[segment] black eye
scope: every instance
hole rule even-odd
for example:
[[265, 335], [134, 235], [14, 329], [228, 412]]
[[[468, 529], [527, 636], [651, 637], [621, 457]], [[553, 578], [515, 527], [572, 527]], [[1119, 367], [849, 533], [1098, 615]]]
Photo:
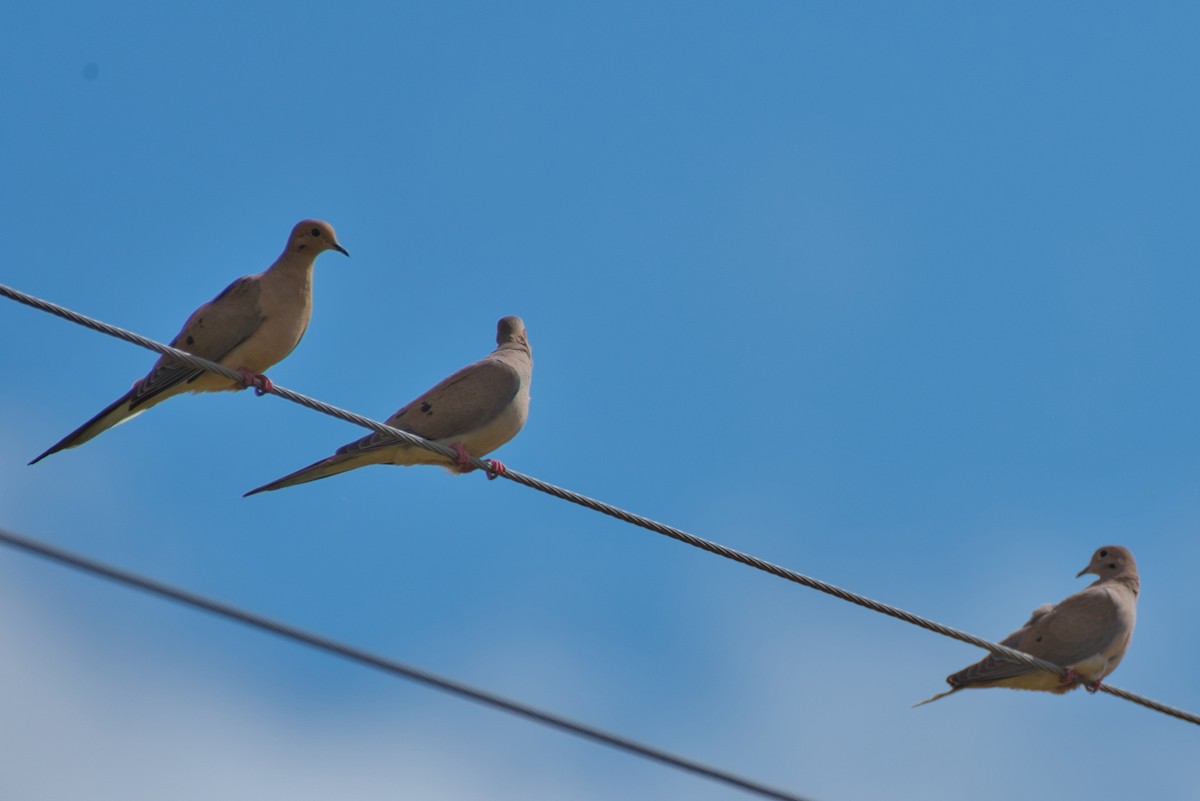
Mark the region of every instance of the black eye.
[[1105, 558], [1109, 555], [1108, 554], [1107, 550], [1102, 549], [1099, 553], [1100, 558]]
[[313, 228], [311, 231], [311, 235], [314, 237], [319, 237], [321, 236], [321, 232], [319, 228]]

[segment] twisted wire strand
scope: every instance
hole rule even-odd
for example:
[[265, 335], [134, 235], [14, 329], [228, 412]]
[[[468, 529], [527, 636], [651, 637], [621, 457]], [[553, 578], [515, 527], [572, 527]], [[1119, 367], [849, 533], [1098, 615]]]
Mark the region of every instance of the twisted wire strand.
[[517, 715], [551, 727], [764, 797], [784, 801], [807, 801], [801, 797], [671, 753], [438, 675], [199, 595], [107, 565], [65, 550], [1, 529], [0, 543], [136, 589], [259, 629], [385, 672], [415, 681], [445, 692]]
[[[953, 628], [736, 550], [508, 468], [498, 475], [509, 480], [750, 567], [985, 650], [1002, 657], [1065, 677], [1067, 668]], [[82, 325], [169, 356], [191, 366], [212, 371], [240, 381], [240, 374], [223, 366], [81, 314], [0, 284], [0, 295]], [[452, 449], [276, 385], [269, 392], [306, 407], [454, 459], [456, 455]], [[1200, 726], [1200, 715], [1184, 711], [1107, 684], [1101, 684], [1099, 690], [1187, 722]], [[471, 466], [494, 475], [488, 462], [472, 456]]]

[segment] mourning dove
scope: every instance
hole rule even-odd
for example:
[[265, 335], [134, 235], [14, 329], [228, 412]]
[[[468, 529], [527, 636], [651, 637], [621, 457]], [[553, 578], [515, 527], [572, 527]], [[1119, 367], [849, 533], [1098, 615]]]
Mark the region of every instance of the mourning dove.
[[919, 706], [966, 688], [1002, 687], [1064, 693], [1083, 683], [1090, 693], [1098, 690], [1102, 679], [1115, 669], [1125, 654], [1134, 629], [1139, 582], [1136, 564], [1130, 550], [1120, 546], [1104, 546], [1096, 551], [1087, 567], [1076, 575], [1093, 574], [1100, 578], [1086, 588], [1055, 605], [1048, 604], [1038, 608], [1021, 628], [1004, 639], [1001, 644], [1066, 668], [1069, 674], [1065, 677], [994, 654], [946, 678], [952, 689], [914, 705]]
[[79, 445], [171, 397], [183, 393], [242, 389], [253, 384], [267, 390], [271, 384], [262, 373], [286, 357], [300, 341], [310, 320], [312, 305], [312, 274], [315, 257], [328, 249], [350, 255], [337, 241], [334, 230], [327, 222], [304, 219], [293, 228], [283, 253], [265, 272], [238, 278], [212, 300], [200, 307], [188, 319], [170, 345], [243, 373], [243, 383], [177, 362], [164, 355], [127, 393], [29, 463], [33, 464], [53, 453]]
[[[456, 461], [418, 446], [408, 444], [379, 433], [374, 433], [339, 448], [334, 455], [249, 492], [245, 496], [313, 481], [370, 464], [412, 465], [423, 464], [442, 465], [454, 472], [466, 472], [472, 469], [468, 463], [471, 456], [480, 457], [507, 443], [522, 429], [528, 414], [532, 368], [531, 350], [524, 325], [519, 316], [501, 318], [497, 327], [497, 348], [485, 358], [461, 369], [397, 411], [386, 422], [389, 426], [453, 448], [458, 454]], [[492, 459], [493, 473], [503, 472], [504, 466]]]

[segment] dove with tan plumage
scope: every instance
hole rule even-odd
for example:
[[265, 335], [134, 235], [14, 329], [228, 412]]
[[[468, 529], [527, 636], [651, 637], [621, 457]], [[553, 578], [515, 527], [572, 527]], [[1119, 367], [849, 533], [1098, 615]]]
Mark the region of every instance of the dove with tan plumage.
[[996, 687], [1064, 693], [1082, 684], [1092, 693], [1099, 689], [1101, 681], [1117, 667], [1127, 650], [1134, 628], [1140, 583], [1136, 564], [1130, 550], [1121, 546], [1104, 546], [1096, 551], [1087, 567], [1076, 576], [1091, 574], [1099, 577], [1090, 586], [1056, 604], [1039, 607], [1021, 628], [999, 643], [1068, 669], [1066, 678], [993, 654], [945, 679], [952, 689], [914, 705], [921, 706], [963, 689]]
[[[501, 318], [497, 327], [497, 348], [485, 358], [461, 369], [401, 408], [386, 421], [387, 425], [454, 449], [459, 455], [453, 460], [421, 447], [401, 442], [380, 433], [374, 433], [341, 447], [330, 457], [248, 492], [246, 496], [313, 481], [372, 464], [408, 466], [422, 464], [443, 466], [454, 472], [469, 472], [469, 458], [486, 455], [511, 440], [522, 428], [528, 415], [532, 369], [532, 355], [525, 326], [519, 316]], [[493, 474], [503, 472], [504, 465], [490, 459]]]
[[287, 356], [297, 346], [309, 323], [312, 309], [312, 280], [315, 257], [329, 249], [349, 255], [338, 242], [332, 226], [320, 220], [303, 220], [294, 227], [282, 255], [264, 272], [239, 278], [191, 315], [170, 345], [242, 373], [243, 382], [177, 362], [164, 355], [127, 393], [29, 463], [35, 463], [56, 452], [81, 445], [111, 427], [128, 420], [171, 397], [188, 392], [239, 390], [249, 386], [270, 387], [269, 379], [261, 374]]

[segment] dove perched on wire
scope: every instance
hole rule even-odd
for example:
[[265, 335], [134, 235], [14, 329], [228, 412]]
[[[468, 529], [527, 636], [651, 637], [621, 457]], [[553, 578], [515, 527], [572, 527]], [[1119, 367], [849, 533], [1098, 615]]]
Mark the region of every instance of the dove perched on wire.
[[1065, 693], [1082, 683], [1090, 693], [1099, 689], [1101, 681], [1117, 667], [1127, 650], [1134, 628], [1140, 583], [1135, 561], [1130, 551], [1122, 546], [1104, 546], [1095, 552], [1089, 564], [1076, 577], [1091, 573], [1099, 578], [1086, 588], [1054, 605], [1048, 604], [1038, 608], [1021, 628], [1004, 639], [1001, 644], [1066, 668], [1069, 674], [1065, 677], [993, 654], [945, 679], [952, 689], [914, 705], [926, 704], [962, 689], [996, 687]]
[[[411, 465], [424, 464], [445, 466], [453, 472], [470, 472], [470, 457], [481, 457], [507, 443], [521, 430], [528, 416], [532, 370], [532, 356], [525, 327], [519, 316], [501, 318], [497, 327], [497, 348], [485, 358], [461, 369], [400, 409], [386, 421], [387, 425], [454, 449], [459, 456], [453, 460], [424, 448], [402, 442], [380, 433], [373, 433], [341, 447], [330, 457], [248, 492], [246, 496], [317, 480], [370, 464]], [[504, 464], [489, 459], [491, 476], [503, 473]]]
[[312, 277], [315, 258], [327, 249], [350, 255], [338, 242], [332, 226], [320, 220], [303, 220], [293, 228], [284, 251], [265, 272], [239, 278], [190, 316], [170, 345], [240, 372], [243, 378], [241, 382], [177, 362], [165, 355], [120, 398], [29, 463], [33, 464], [51, 454], [81, 445], [111, 427], [128, 420], [164, 400], [183, 393], [234, 390], [254, 386], [260, 391], [268, 391], [273, 385], [262, 373], [286, 357], [296, 347], [308, 326], [312, 308]]

